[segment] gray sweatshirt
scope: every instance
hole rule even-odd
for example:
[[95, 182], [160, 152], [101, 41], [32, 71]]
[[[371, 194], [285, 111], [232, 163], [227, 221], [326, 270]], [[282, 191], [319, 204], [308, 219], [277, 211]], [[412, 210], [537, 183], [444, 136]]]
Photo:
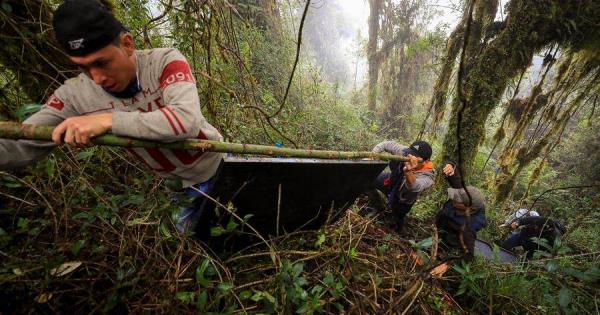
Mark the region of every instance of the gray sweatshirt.
[[[411, 186], [407, 185], [406, 180], [404, 179], [399, 189], [398, 200], [403, 203], [410, 204], [415, 203], [419, 194], [432, 186], [434, 182], [435, 174], [435, 170], [431, 161], [425, 161], [421, 169], [414, 171], [416, 181]], [[396, 155], [403, 155], [403, 150], [409, 147], [407, 146], [401, 145], [393, 141], [385, 141], [376, 145], [372, 150], [373, 152], [378, 153], [387, 152]]]
[[[133, 98], [123, 99], [114, 97], [106, 92], [83, 73], [76, 77], [68, 80], [58, 88], [39, 111], [26, 120], [25, 124], [56, 126], [68, 117], [106, 113], [113, 113], [112, 133], [118, 136], [122, 136], [166, 142], [192, 138], [222, 141], [222, 137], [216, 129], [208, 123], [201, 113], [199, 99], [193, 74], [184, 56], [175, 49], [167, 48], [136, 51], [138, 66], [138, 79], [142, 89]], [[185, 187], [208, 180], [215, 174], [218, 166], [224, 155], [220, 153], [179, 150], [131, 148], [127, 150], [132, 156], [140, 160], [162, 177], [180, 178]], [[0, 169], [15, 169], [32, 163], [50, 152], [55, 145], [51, 142], [0, 140]]]

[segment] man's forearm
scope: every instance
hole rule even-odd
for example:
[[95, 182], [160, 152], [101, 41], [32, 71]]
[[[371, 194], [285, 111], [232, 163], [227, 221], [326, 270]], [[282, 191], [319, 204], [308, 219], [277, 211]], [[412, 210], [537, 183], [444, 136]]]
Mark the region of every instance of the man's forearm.
[[405, 170], [404, 173], [406, 184], [410, 187], [414, 186], [414, 185], [416, 181], [416, 177], [413, 171], [409, 170]]

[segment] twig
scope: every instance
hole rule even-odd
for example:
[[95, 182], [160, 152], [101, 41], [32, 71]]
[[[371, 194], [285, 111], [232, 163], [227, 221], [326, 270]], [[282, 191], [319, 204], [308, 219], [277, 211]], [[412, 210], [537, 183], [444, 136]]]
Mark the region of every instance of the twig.
[[413, 297], [409, 304], [401, 314], [402, 315], [406, 314], [411, 307], [414, 302], [418, 296], [422, 289], [424, 285], [424, 281], [420, 280], [420, 286], [419, 288]]
[[237, 219], [238, 221], [246, 226], [254, 232], [257, 237], [263, 241], [266, 246], [270, 249], [270, 258], [274, 264], [278, 265], [278, 261], [275, 249], [273, 247], [255, 228], [234, 212], [226, 206], [221, 203], [215, 199], [211, 196], [193, 186], [190, 186], [191, 189], [201, 194], [206, 198], [210, 200], [220, 207], [227, 211], [230, 215]]
[[554, 188], [548, 189], [546, 190], [536, 198], [532, 204], [529, 209], [533, 209], [533, 208], [538, 200], [545, 194], [549, 192], [557, 190], [570, 189], [588, 188], [595, 187], [600, 187], [600, 184], [595, 184], [597, 185], [589, 185], [573, 186], [569, 186]]
[[173, 0], [169, 0], [169, 2], [167, 6], [163, 12], [158, 16], [149, 20], [144, 26], [143, 29], [144, 40], [147, 48], [152, 48], [152, 46], [148, 35], [148, 31], [149, 25], [163, 18], [170, 12], [172, 8], [172, 4]]
[[32, 203], [17, 197], [1, 192], [0, 191], [0, 195], [6, 196], [8, 198], [19, 201], [26, 204], [30, 206], [36, 206], [36, 204]]
[[279, 237], [279, 231], [280, 217], [281, 203], [282, 189], [282, 185], [283, 184], [279, 183], [278, 188], [278, 200], [277, 207], [276, 226], [276, 237]]
[[283, 99], [280, 106], [275, 113], [270, 116], [269, 118], [275, 117], [280, 113], [284, 106], [287, 99], [290, 87], [292, 83], [295, 71], [299, 60], [300, 48], [301, 48], [302, 32], [307, 14], [308, 10], [311, 0], [307, 0], [306, 3], [301, 20], [298, 33], [297, 46], [295, 59], [293, 67], [286, 89]]
[[52, 215], [54, 226], [55, 242], [57, 241], [58, 233], [59, 233], [58, 224], [56, 213], [53, 208], [49, 201], [45, 197], [38, 189], [31, 184], [20, 178], [14, 175], [4, 172], [0, 171], [0, 175], [8, 176], [13, 178], [20, 182], [28, 187], [41, 197], [48, 207], [48, 209]]

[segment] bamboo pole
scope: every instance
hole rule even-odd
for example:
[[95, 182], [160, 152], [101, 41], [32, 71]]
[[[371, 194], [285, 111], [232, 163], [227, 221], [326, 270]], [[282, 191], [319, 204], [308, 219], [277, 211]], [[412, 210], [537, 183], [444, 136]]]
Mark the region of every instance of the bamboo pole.
[[[100, 145], [126, 147], [159, 148], [193, 150], [240, 154], [250, 154], [283, 157], [353, 160], [360, 159], [370, 159], [386, 161], [396, 160], [397, 161], [407, 161], [408, 158], [387, 153], [376, 153], [369, 151], [365, 151], [347, 152], [341, 151], [281, 148], [273, 146], [231, 143], [208, 140], [192, 139], [182, 141], [166, 143], [115, 136], [111, 134], [106, 134], [91, 139], [90, 142], [95, 145]], [[54, 127], [50, 126], [41, 126], [15, 123], [13, 122], [0, 122], [0, 138], [4, 138], [17, 140], [22, 139], [32, 140], [51, 141]]]

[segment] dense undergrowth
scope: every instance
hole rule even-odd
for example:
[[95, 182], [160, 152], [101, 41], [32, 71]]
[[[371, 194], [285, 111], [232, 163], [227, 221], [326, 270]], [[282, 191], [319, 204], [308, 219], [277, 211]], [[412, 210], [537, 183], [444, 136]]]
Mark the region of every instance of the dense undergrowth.
[[[438, 243], [433, 223], [434, 215], [446, 197], [442, 180], [414, 206], [404, 232], [400, 236], [388, 226], [388, 215], [379, 201], [360, 199], [338, 220], [315, 231], [294, 232], [277, 237], [253, 233], [251, 218], [212, 228], [228, 240], [253, 234], [256, 244], [242, 248], [210, 245], [176, 233], [171, 219], [178, 210], [164, 184], [122, 151], [109, 148], [74, 149], [62, 147], [36, 165], [12, 173], [0, 172], [0, 313], [114, 313], [135, 312], [237, 314], [241, 313], [456, 314], [468, 313], [509, 314], [600, 314], [600, 234], [598, 230], [600, 200], [597, 187], [554, 190], [538, 199], [534, 208], [544, 215], [560, 220], [569, 230], [562, 240], [534, 259], [509, 266], [477, 258], [472, 264], [462, 264], [459, 254]], [[398, 115], [405, 128], [399, 131], [396, 121], [381, 125], [376, 113], [366, 110], [368, 90], [360, 89], [351, 93], [325, 81], [321, 67], [301, 59], [286, 103], [279, 114], [266, 119], [279, 108], [290, 73], [295, 42], [288, 38], [276, 44], [270, 34], [241, 20], [221, 1], [182, 1], [180, 7], [167, 13], [164, 27], [150, 25], [148, 43], [143, 40], [143, 30], [151, 18], [144, 1], [117, 1], [120, 15], [135, 34], [138, 47], [175, 46], [185, 54], [196, 73], [203, 114], [224, 134], [226, 141], [323, 149], [368, 150], [379, 141], [394, 139], [400, 134], [416, 137], [422, 125], [426, 139], [437, 133], [438, 140], [433, 140], [434, 160], [439, 170], [443, 148], [439, 140], [449, 128], [446, 120], [432, 131], [421, 121], [431, 115], [424, 107], [431, 95], [427, 83], [416, 97], [411, 114]], [[469, 183], [481, 188], [488, 198], [488, 225], [478, 236], [498, 244], [509, 232], [498, 227], [506, 215], [520, 207], [530, 207], [545, 190], [562, 187], [598, 184], [598, 111], [590, 104], [575, 125], [568, 128], [563, 143], [545, 160], [547, 165], [527, 189], [539, 158], [518, 175], [512, 196], [502, 204], [493, 203], [499, 167], [497, 150], [492, 153], [492, 124], [486, 126], [487, 137], [476, 156]], [[22, 120], [40, 107], [26, 104], [43, 102], [18, 86], [17, 77], [36, 67], [20, 61], [14, 69], [2, 62], [0, 120]], [[296, 30], [301, 10], [288, 3], [290, 14], [283, 26]], [[23, 33], [35, 44], [36, 29], [45, 29], [49, 23], [18, 23], [32, 28]], [[19, 53], [30, 46], [14, 46]], [[236, 210], [224, 204], [224, 212]], [[405, 144], [415, 139], [396, 139]], [[438, 266], [448, 263], [447, 272]], [[60, 1], [48, 1], [53, 7]]]
[[[515, 314], [593, 313], [597, 310], [599, 269], [597, 248], [593, 244], [579, 245], [591, 232], [585, 224], [533, 261], [507, 265], [477, 259], [471, 264], [462, 264], [459, 254], [438, 243], [432, 223], [435, 210], [445, 198], [440, 188], [420, 200], [411, 215], [407, 228], [400, 236], [388, 227], [388, 216], [378, 203], [361, 198], [340, 219], [315, 231], [295, 232], [272, 238], [266, 235], [255, 244], [244, 248], [221, 246], [215, 252], [209, 245], [175, 232], [171, 218], [177, 210], [161, 181], [144, 172], [130, 158], [110, 149], [91, 148], [83, 150], [61, 149], [28, 171], [17, 175], [2, 173], [2, 204], [0, 212], [0, 246], [3, 263], [0, 269], [2, 312], [9, 313], [51, 312], [126, 312], [209, 313], [362, 313], [459, 314], [469, 312], [483, 312]], [[487, 212], [492, 223], [480, 236], [497, 242], [504, 232], [495, 227], [503, 220], [502, 209], [490, 207]], [[233, 221], [220, 231], [230, 238], [251, 234], [252, 218], [244, 222]], [[440, 273], [433, 270], [444, 262], [449, 265], [448, 271]]]

